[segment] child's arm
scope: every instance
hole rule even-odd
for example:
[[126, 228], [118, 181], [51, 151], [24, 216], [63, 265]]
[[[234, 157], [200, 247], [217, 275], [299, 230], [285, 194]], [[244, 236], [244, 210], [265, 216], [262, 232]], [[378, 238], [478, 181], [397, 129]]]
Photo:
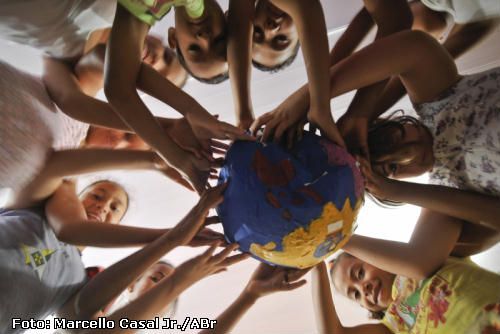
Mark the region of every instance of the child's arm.
[[51, 196], [61, 184], [64, 177], [90, 173], [99, 171], [123, 169], [134, 170], [156, 170], [163, 171], [164, 165], [155, 153], [151, 151], [121, 150], [101, 149], [74, 149], [53, 152], [49, 157], [44, 168], [36, 177], [17, 197], [12, 207], [29, 207]]
[[130, 129], [114, 111], [108, 103], [89, 96], [86, 92], [92, 93], [98, 88], [88, 84], [88, 81], [95, 81], [95, 79], [84, 78], [83, 87], [68, 64], [56, 59], [44, 57], [44, 72], [42, 78], [44, 83], [51, 98], [62, 111], [69, 116], [79, 121], [99, 126], [117, 129], [124, 131], [130, 131]]
[[47, 202], [45, 208], [47, 219], [51, 227], [59, 240], [71, 244], [83, 246], [110, 247], [127, 247], [144, 245], [155, 240], [168, 230], [162, 229], [156, 229], [135, 227], [101, 222], [88, 219], [84, 209], [76, 192], [76, 186], [74, 182], [64, 182]]
[[388, 328], [381, 324], [376, 324], [362, 325], [349, 328], [343, 326], [336, 312], [332, 297], [332, 293], [327, 268], [325, 262], [322, 262], [314, 267], [312, 273], [312, 293], [313, 303], [316, 319], [316, 324], [320, 334], [326, 334], [388, 334], [392, 332]]
[[[339, 119], [338, 123], [339, 129], [346, 142], [349, 149], [353, 154], [359, 154], [369, 160], [369, 153], [367, 139], [367, 133], [369, 121], [374, 117], [374, 107], [380, 96], [387, 84], [387, 79], [366, 87], [358, 89], [345, 114]], [[376, 24], [377, 30], [375, 41], [400, 31], [411, 29], [413, 18], [410, 8], [406, 0], [394, 0], [390, 1], [370, 0], [365, 0], [365, 9], [370, 16], [370, 20]], [[335, 45], [334, 49], [347, 50], [351, 52], [339, 52], [345, 58], [361, 43], [363, 36], [357, 31], [363, 29], [349, 29], [353, 24], [354, 28], [359, 25], [362, 25], [361, 21], [364, 17], [361, 12], [353, 20], [346, 31]], [[345, 44], [350, 45], [352, 48], [346, 48]], [[337, 62], [343, 59], [337, 56]], [[368, 26], [368, 22], [364, 24]]]
[[473, 223], [477, 223], [491, 228], [500, 231], [500, 198], [482, 194], [477, 192], [469, 191], [437, 185], [412, 183], [393, 179], [389, 179], [374, 172], [366, 161], [361, 161], [361, 170], [365, 178], [365, 184], [370, 193], [379, 198], [392, 200], [406, 203], [422, 207], [437, 212], [464, 220]]
[[253, 22], [255, 7], [255, 0], [232, 0], [229, 2], [228, 17], [228, 34], [227, 55], [229, 70], [229, 74], [235, 107], [237, 123], [240, 128], [247, 130], [254, 120], [253, 110], [250, 91], [251, 65], [251, 53], [253, 26]]
[[[188, 243], [203, 225], [208, 210], [222, 201], [222, 192], [226, 186], [223, 185], [212, 189], [204, 194], [198, 203], [178, 225], [140, 250], [110, 267], [96, 276], [66, 303], [60, 314], [79, 319], [87, 319], [92, 318], [147, 269], [167, 253], [176, 247]], [[217, 270], [223, 270], [225, 266], [236, 262], [246, 257], [241, 255], [225, 259], [234, 248], [234, 244], [221, 253], [212, 257], [217, 244], [213, 244], [209, 250], [202, 255], [187, 262], [177, 268], [172, 276], [166, 279], [129, 305], [117, 311], [112, 316], [120, 315], [134, 319], [149, 319], [158, 314], [181, 292], [196, 281]]]
[[241, 139], [249, 139], [242, 130], [225, 123], [220, 122], [199, 105], [196, 101], [162, 76], [153, 69], [145, 72], [141, 69], [142, 64], [141, 59], [143, 45], [149, 26], [135, 17], [119, 4], [117, 10], [113, 24], [106, 54], [105, 93], [116, 112], [152, 147], [159, 151], [166, 160], [169, 153], [168, 143], [162, 134], [158, 125], [149, 111], [137, 94], [136, 87], [168, 104], [185, 116], [189, 121], [198, 138]]
[[305, 1], [299, 0], [271, 0], [275, 4], [290, 15], [296, 24], [302, 48], [308, 76], [310, 99], [308, 118], [311, 122], [319, 126], [327, 137], [341, 146], [345, 146], [344, 142], [334, 122], [331, 112], [328, 90], [329, 85], [328, 80], [329, 56], [326, 26], [323, 11], [320, 2], [316, 0]]
[[203, 330], [198, 334], [217, 334], [230, 333], [234, 327], [248, 310], [253, 306], [258, 299], [269, 294], [281, 291], [289, 291], [294, 290], [306, 284], [306, 280], [300, 280], [310, 269], [301, 270], [284, 268], [261, 263], [254, 272], [246, 287], [238, 297], [222, 314], [217, 317], [217, 323], [215, 328]]
[[460, 236], [462, 228], [462, 221], [458, 219], [425, 209], [422, 209], [410, 241], [406, 243], [372, 238], [358, 235], [353, 235], [349, 241], [343, 248], [347, 252], [385, 271], [417, 279], [423, 279], [429, 277], [441, 267], [454, 248]]

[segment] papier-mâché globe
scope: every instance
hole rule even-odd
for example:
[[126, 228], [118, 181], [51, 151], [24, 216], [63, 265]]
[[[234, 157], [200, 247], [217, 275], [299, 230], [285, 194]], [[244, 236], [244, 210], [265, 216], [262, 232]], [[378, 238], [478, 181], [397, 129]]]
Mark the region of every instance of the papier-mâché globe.
[[264, 262], [288, 267], [303, 268], [313, 266], [332, 254], [345, 244], [356, 227], [356, 216], [363, 202], [364, 190], [362, 177], [353, 157], [344, 149], [323, 138], [310, 133], [305, 133], [303, 138], [289, 150], [276, 143], [263, 144], [259, 142], [237, 141], [229, 148], [219, 179], [220, 183], [229, 180], [222, 204], [217, 209], [227, 241], [238, 243], [241, 250]]

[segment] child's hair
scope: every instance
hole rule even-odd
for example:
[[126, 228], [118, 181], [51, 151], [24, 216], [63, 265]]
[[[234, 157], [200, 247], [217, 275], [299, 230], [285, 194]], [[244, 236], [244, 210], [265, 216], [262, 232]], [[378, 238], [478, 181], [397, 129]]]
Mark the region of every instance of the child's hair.
[[[346, 252], [341, 251], [336, 257], [329, 261], [329, 266], [330, 278], [332, 281], [332, 285], [336, 288], [334, 283], [333, 280], [334, 274], [338, 269], [337, 263], [344, 258], [353, 258], [354, 256]], [[379, 320], [383, 319], [385, 315], [385, 311], [380, 311], [376, 312], [368, 310], [368, 316], [370, 319]]]
[[293, 50], [291, 55], [283, 62], [279, 64], [272, 66], [267, 66], [257, 62], [252, 59], [252, 63], [255, 68], [259, 70], [264, 72], [268, 72], [272, 74], [279, 72], [290, 66], [295, 60], [297, 56], [298, 52], [300, 48], [300, 42], [297, 42], [297, 43]]
[[207, 84], [217, 84], [221, 83], [225, 81], [229, 78], [229, 72], [227, 71], [223, 73], [214, 76], [210, 78], [202, 78], [195, 75], [192, 72], [188, 66], [180, 49], [178, 47], [174, 50], [176, 50], [177, 57], [179, 61], [183, 68], [187, 71], [190, 76], [194, 78], [198, 81]]
[[[400, 142], [397, 138], [401, 138], [405, 136], [405, 130], [404, 125], [409, 124], [421, 127], [424, 125], [416, 118], [405, 114], [403, 110], [400, 109], [393, 112], [387, 117], [378, 118], [371, 123], [368, 130], [368, 142], [370, 158], [373, 167], [382, 157], [394, 152], [398, 147]], [[370, 197], [377, 204], [384, 207], [393, 207], [403, 205], [401, 202], [383, 199], [378, 198], [368, 193]]]

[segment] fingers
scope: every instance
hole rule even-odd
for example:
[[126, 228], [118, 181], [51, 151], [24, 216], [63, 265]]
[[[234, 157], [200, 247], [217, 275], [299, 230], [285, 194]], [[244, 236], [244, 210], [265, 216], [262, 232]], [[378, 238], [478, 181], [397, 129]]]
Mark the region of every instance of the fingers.
[[198, 194], [202, 195], [206, 190], [205, 186], [205, 182], [193, 181], [192, 179], [191, 182], [190, 182], [192, 186]]
[[274, 118], [268, 122], [265, 127], [262, 135], [261, 142], [267, 142], [273, 136], [275, 129], [275, 128], [278, 124], [278, 120]]
[[[206, 226], [220, 223], [220, 218], [217, 216], [210, 216], [212, 217], [208, 217], [205, 219], [205, 223], [204, 225]], [[216, 233], [218, 233], [208, 229], [206, 229], [212, 232]]]
[[200, 255], [200, 258], [206, 259], [207, 260], [211, 258], [217, 247], [219, 247], [220, 243], [221, 242], [217, 242], [219, 241], [212, 243], [208, 249]]
[[217, 148], [222, 150], [226, 150], [229, 149], [229, 145], [228, 145], [223, 142], [216, 140], [213, 139], [209, 142], [213, 150], [213, 148]]
[[333, 122], [329, 123], [331, 124], [325, 124], [325, 125], [321, 127], [321, 129], [329, 140], [346, 149], [346, 145], [343, 139], [338, 130]]
[[282, 122], [280, 123], [279, 123], [274, 132], [274, 140], [275, 142], [279, 142], [281, 139], [286, 130], [288, 130], [288, 125], [283, 122]]
[[224, 182], [212, 188], [205, 189], [199, 201], [198, 205], [204, 210], [208, 211], [208, 209], [212, 208], [222, 203], [223, 199], [223, 193], [227, 187], [228, 182]]
[[214, 263], [219, 263], [226, 259], [229, 255], [230, 253], [239, 248], [239, 245], [237, 244], [232, 244], [228, 246], [220, 252], [212, 257], [211, 261]]
[[221, 139], [240, 140], [244, 140], [255, 141], [256, 139], [255, 137], [249, 134], [247, 134], [245, 130], [236, 127], [228, 123], [224, 122], [220, 122], [222, 126], [221, 128], [224, 133], [224, 135]]
[[245, 253], [241, 253], [241, 254], [234, 255], [229, 257], [225, 259], [219, 264], [224, 266], [226, 266], [224, 267], [230, 266], [249, 258], [250, 256], [250, 255]]
[[306, 279], [291, 283], [287, 283], [283, 288], [283, 290], [288, 291], [294, 290], [300, 287], [301, 287], [307, 283], [307, 281], [308, 280], [304, 280]]
[[195, 190], [191, 184], [185, 179], [183, 178], [179, 178], [181, 179], [176, 179], [175, 182], [176, 182], [187, 189], [191, 191], [195, 191]]
[[250, 127], [250, 129], [251, 133], [255, 136], [257, 132], [261, 127], [269, 122], [273, 117], [272, 113], [271, 112], [267, 112], [269, 113], [264, 114], [255, 120]]
[[305, 269], [296, 269], [288, 270], [287, 272], [288, 282], [293, 282], [299, 279], [308, 273], [311, 269], [312, 268], [309, 268]]

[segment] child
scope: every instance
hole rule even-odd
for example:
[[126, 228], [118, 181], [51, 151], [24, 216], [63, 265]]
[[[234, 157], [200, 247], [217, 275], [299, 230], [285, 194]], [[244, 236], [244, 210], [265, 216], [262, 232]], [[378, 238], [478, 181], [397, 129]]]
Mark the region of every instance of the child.
[[227, 53], [229, 69], [234, 100], [235, 111], [238, 127], [247, 130], [254, 120], [253, 108], [250, 96], [251, 62], [259, 69], [273, 71], [281, 69], [289, 65], [295, 58], [299, 48], [298, 35], [291, 17], [266, 0], [259, 1], [251, 0], [235, 1], [229, 1], [228, 20], [228, 36]]
[[[147, 144], [158, 152], [167, 163], [182, 172], [199, 193], [205, 188], [205, 180], [198, 176], [196, 170], [208, 170], [211, 166], [204, 161], [189, 157], [177, 150], [170, 138], [164, 136], [161, 128], [137, 94], [136, 87], [166, 103], [183, 114], [190, 124], [196, 137], [200, 139], [218, 138], [223, 139], [252, 139], [252, 137], [244, 134], [244, 131], [224, 122], [220, 122], [203, 108], [193, 99], [153, 71], [146, 67], [141, 65], [141, 56], [144, 40], [150, 25], [167, 13], [173, 3], [158, 3], [151, 7], [142, 2], [120, 1], [111, 32], [106, 59], [107, 67], [105, 78], [105, 93], [114, 110]], [[189, 20], [196, 20], [204, 15], [212, 20], [209, 10], [213, 4], [212, 0], [204, 6], [204, 1], [198, 1], [191, 3], [191, 19], [184, 6], [177, 22], [182, 18], [187, 27], [191, 27]]]
[[227, 333], [231, 332], [236, 324], [251, 307], [261, 298], [269, 294], [281, 291], [289, 291], [294, 290], [306, 284], [306, 279], [301, 279], [310, 269], [299, 270], [269, 265], [261, 262], [252, 275], [245, 288], [233, 303], [221, 314], [216, 318], [217, 322], [215, 328], [201, 331], [200, 334], [206, 334]]
[[[337, 96], [353, 89], [370, 85], [392, 75], [398, 75], [405, 86], [411, 100], [429, 121], [427, 125], [432, 127], [431, 132], [423, 130], [424, 138], [432, 137], [431, 133], [442, 133], [445, 128], [452, 133], [455, 128], [446, 124], [440, 125], [432, 121], [433, 117], [446, 117], [445, 105], [454, 105], [453, 109], [461, 115], [474, 111], [478, 118], [467, 118], [470, 122], [482, 120], [485, 115], [490, 114], [492, 127], [483, 129], [490, 133], [496, 133], [495, 116], [500, 114], [487, 110], [494, 110], [498, 100], [498, 90], [485, 87], [498, 85], [498, 68], [489, 71], [461, 78], [451, 57], [435, 40], [428, 35], [417, 31], [404, 31], [379, 40], [340, 62], [331, 68], [331, 96]], [[399, 261], [411, 261], [419, 264], [422, 273], [433, 272], [452, 251], [457, 255], [471, 254], [495, 244], [498, 240], [498, 234], [493, 234], [490, 227], [473, 224], [476, 220], [464, 223], [462, 215], [457, 218], [429, 209], [423, 209], [415, 231], [409, 244], [396, 244], [384, 251], [388, 259], [397, 254]], [[430, 155], [422, 154], [416, 156], [412, 148], [421, 147], [421, 141], [415, 145], [406, 145], [390, 158], [380, 157], [379, 162], [390, 172], [396, 163], [396, 170], [401, 172], [410, 167], [413, 157], [416, 163], [427, 162]], [[464, 154], [472, 157], [480, 151], [461, 148], [467, 144], [457, 144], [457, 149], [447, 151], [458, 158]], [[373, 249], [382, 250], [382, 245], [376, 241], [357, 236], [354, 240], [359, 244], [369, 243]], [[486, 154], [494, 160], [497, 155], [494, 142], [488, 146], [482, 145], [481, 155]], [[489, 93], [483, 95], [481, 104], [475, 104], [473, 95], [466, 99], [462, 96], [469, 96], [465, 86], [474, 95], [484, 90]], [[481, 132], [473, 131], [466, 138], [474, 141], [480, 137]], [[389, 140], [395, 139], [394, 143], [399, 145], [401, 137], [377, 137]], [[434, 141], [434, 145], [439, 144], [446, 152], [446, 142]], [[377, 149], [392, 149], [386, 144], [377, 145]], [[459, 138], [463, 138], [463, 130], [458, 129]], [[426, 246], [435, 243], [438, 249]], [[455, 137], [450, 135], [449, 139], [452, 144]], [[468, 126], [466, 122], [454, 126]], [[440, 95], [447, 92], [446, 98]], [[377, 164], [376, 160], [372, 160], [373, 165]], [[400, 154], [406, 154], [403, 160]], [[443, 159], [450, 156], [442, 155]], [[439, 109], [443, 114], [439, 115]]]
[[499, 330], [500, 318], [498, 311], [500, 304], [500, 276], [487, 271], [468, 261], [449, 258], [438, 271], [423, 279], [398, 275], [398, 267], [394, 267], [392, 273], [379, 269], [376, 261], [372, 265], [346, 253], [342, 253], [334, 262], [331, 271], [331, 279], [337, 291], [370, 311], [383, 321], [379, 324], [368, 324], [351, 327], [343, 327], [336, 313], [332, 300], [326, 264], [322, 263], [313, 269], [313, 298], [318, 320], [318, 327], [321, 333], [366, 333], [375, 334], [398, 333], [494, 333]]
[[[187, 244], [203, 225], [208, 210], [221, 202], [224, 185], [207, 191], [190, 213], [176, 226], [137, 252], [122, 260], [96, 276], [86, 285], [83, 265], [76, 247], [62, 243], [56, 239], [53, 231], [47, 224], [46, 219], [51, 220], [50, 216], [45, 217], [41, 212], [25, 210], [11, 210], [2, 212], [0, 220], [2, 230], [1, 265], [0, 275], [2, 283], [0, 287], [3, 297], [0, 302], [4, 311], [0, 316], [0, 322], [7, 333], [21, 332], [19, 328], [13, 329], [12, 317], [24, 318], [28, 315], [35, 319], [41, 319], [54, 312], [58, 312], [59, 316], [74, 319], [91, 319], [96, 315], [113, 299], [166, 253], [178, 246]], [[220, 253], [212, 256], [217, 244], [213, 244], [205, 253], [186, 262], [179, 266], [172, 275], [125, 307], [113, 313], [109, 318], [116, 319], [127, 316], [132, 319], [149, 319], [161, 313], [182, 291], [204, 277], [222, 270], [227, 266], [240, 261], [246, 257], [242, 255], [228, 257], [235, 246], [230, 246]]]
[[[291, 16], [297, 26], [298, 33], [303, 47], [303, 55], [305, 60], [311, 94], [312, 97], [308, 114], [308, 118], [315, 124], [321, 124], [320, 128], [322, 129], [326, 137], [340, 145], [345, 146], [343, 140], [340, 136], [331, 115], [328, 94], [328, 77], [327, 73], [328, 63], [328, 43], [323, 13], [321, 5], [318, 1], [314, 1], [305, 3], [300, 1], [278, 1], [276, 0], [271, 2], [285, 11]], [[241, 93], [237, 85], [248, 84], [248, 80], [242, 77], [240, 82], [236, 83], [233, 88], [239, 94]], [[242, 62], [238, 68], [245, 69], [246, 64]], [[248, 89], [242, 89], [243, 93], [248, 93]], [[251, 118], [244, 114], [241, 118]], [[229, 55], [231, 58], [231, 49], [228, 49]], [[233, 53], [239, 48], [235, 47]], [[242, 112], [249, 112], [247, 109]], [[246, 70], [244, 73], [249, 74]]]
[[[452, 30], [447, 32], [443, 13], [431, 10], [415, 0], [409, 4], [405, 1], [394, 0], [390, 4], [369, 0], [365, 0], [365, 6], [353, 19], [332, 50], [330, 56], [330, 66], [334, 65], [352, 53], [367, 34], [375, 23], [377, 27], [376, 39], [410, 28], [425, 31], [439, 39], [454, 58], [458, 57], [475, 45], [491, 31], [498, 22], [491, 20], [472, 21], [456, 24]], [[349, 107], [348, 111], [339, 120], [339, 129], [346, 140], [351, 152], [369, 159], [367, 140], [368, 119], [374, 119], [389, 108], [407, 92], [396, 75], [388, 82], [382, 82], [375, 87], [359, 89]], [[296, 92], [273, 111], [263, 115], [255, 123], [251, 128], [257, 128], [266, 123], [268, 130], [264, 132], [264, 140], [272, 135], [279, 140], [285, 133], [292, 138], [302, 130], [301, 121], [305, 117], [308, 106], [307, 90], [303, 89]], [[292, 131], [285, 131], [290, 127]], [[287, 111], [292, 109], [298, 112]], [[479, 2], [474, 1], [470, 4]]]
[[300, 45], [296, 27], [290, 15], [283, 11], [268, 0], [257, 0], [255, 7], [255, 15], [253, 21], [252, 58], [252, 63], [254, 67], [262, 71], [274, 73], [282, 70], [289, 66], [296, 58]]
[[[217, 84], [222, 82], [228, 78], [226, 55], [226, 51], [227, 29], [225, 15], [219, 4], [214, 0], [180, 1], [185, 3], [185, 7], [175, 7], [175, 26], [168, 29], [168, 38], [169, 46], [176, 51], [179, 61], [189, 74], [200, 82], [210, 84]], [[195, 17], [189, 10], [190, 6], [195, 6], [199, 11], [203, 10], [203, 14], [199, 13], [194, 13], [197, 15], [201, 14], [201, 17]]]

